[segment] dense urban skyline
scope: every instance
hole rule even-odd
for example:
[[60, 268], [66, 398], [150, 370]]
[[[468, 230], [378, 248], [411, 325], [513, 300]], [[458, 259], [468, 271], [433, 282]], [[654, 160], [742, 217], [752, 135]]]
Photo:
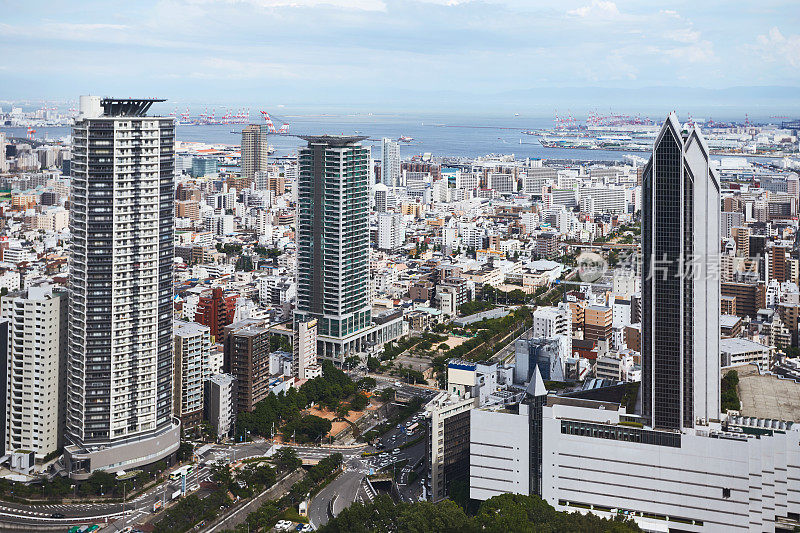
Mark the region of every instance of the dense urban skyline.
[[755, 533], [800, 531], [800, 31], [800, 11], [793, 0], [647, 2], [624, 0], [172, 0], [13, 3], [0, 0], [0, 453], [0, 530], [173, 533], [574, 531]]

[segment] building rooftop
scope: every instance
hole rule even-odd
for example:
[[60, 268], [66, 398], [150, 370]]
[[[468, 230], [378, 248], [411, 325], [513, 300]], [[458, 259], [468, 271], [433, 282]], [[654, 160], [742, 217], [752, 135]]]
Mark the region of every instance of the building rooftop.
[[179, 320], [173, 320], [173, 334], [181, 336], [198, 335], [211, 330], [209, 327], [195, 322], [190, 322]]
[[723, 328], [730, 328], [734, 327], [737, 323], [741, 321], [740, 317], [733, 315], [720, 315], [720, 326]]
[[306, 135], [298, 137], [306, 141], [310, 144], [326, 144], [335, 147], [341, 147], [351, 145], [369, 138], [367, 136], [353, 135], [348, 136], [344, 135]]
[[104, 98], [101, 101], [105, 116], [136, 116], [138, 117], [145, 116], [153, 103], [167, 101], [164, 99], [158, 99], [154, 98], [148, 99], [130, 99]]
[[739, 338], [722, 338], [720, 341], [720, 351], [722, 352], [734, 354], [745, 353], [751, 352], [755, 350], [769, 350], [770, 347], [747, 339]]
[[736, 367], [739, 377], [738, 390], [741, 402], [741, 415], [752, 417], [800, 422], [800, 384], [790, 379], [781, 379], [774, 375], [760, 374], [755, 365]]

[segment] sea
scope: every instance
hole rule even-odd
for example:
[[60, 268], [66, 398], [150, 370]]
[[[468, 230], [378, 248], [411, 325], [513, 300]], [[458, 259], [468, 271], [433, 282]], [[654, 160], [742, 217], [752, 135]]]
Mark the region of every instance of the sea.
[[[645, 161], [649, 153], [603, 150], [548, 148], [542, 146], [536, 136], [522, 133], [524, 131], [548, 129], [553, 127], [552, 118], [539, 118], [516, 116], [475, 117], [448, 115], [396, 115], [366, 113], [362, 114], [320, 115], [297, 115], [282, 117], [289, 124], [291, 135], [271, 135], [269, 142], [275, 149], [275, 156], [294, 155], [305, 142], [297, 136], [327, 134], [363, 135], [367, 137], [362, 144], [372, 147], [373, 158], [379, 159], [381, 138], [398, 139], [402, 136], [411, 138], [411, 142], [401, 142], [400, 154], [403, 159], [422, 154], [445, 157], [474, 158], [491, 154], [514, 155], [516, 159], [536, 159], [578, 161], [630, 161], [634, 157]], [[215, 125], [176, 125], [176, 138], [181, 141], [231, 145], [240, 145], [242, 124]], [[70, 127], [36, 128], [35, 138], [53, 140], [66, 139], [70, 134]], [[26, 128], [0, 127], [10, 137], [25, 138]]]

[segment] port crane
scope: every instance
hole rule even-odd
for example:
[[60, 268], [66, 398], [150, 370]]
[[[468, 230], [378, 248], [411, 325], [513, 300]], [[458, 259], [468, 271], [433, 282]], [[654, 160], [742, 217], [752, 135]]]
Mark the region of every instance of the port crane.
[[261, 113], [266, 123], [269, 134], [289, 135], [289, 123], [285, 121], [274, 115], [275, 119], [282, 123], [279, 129], [276, 129], [274, 123], [270, 114], [266, 111], [262, 110]]

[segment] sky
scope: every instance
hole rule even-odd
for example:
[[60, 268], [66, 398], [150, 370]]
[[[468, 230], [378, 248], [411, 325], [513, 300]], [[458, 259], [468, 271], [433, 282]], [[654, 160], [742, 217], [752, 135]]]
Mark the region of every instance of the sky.
[[0, 100], [27, 98], [67, 99], [82, 94], [165, 97], [177, 105], [283, 106], [313, 110], [354, 109], [369, 111], [445, 111], [462, 112], [507, 111], [552, 113], [555, 106], [570, 106], [578, 111], [605, 106], [635, 110], [692, 104], [701, 107], [800, 112], [800, 6], [796, 0], [722, 1], [507, 0], [271, 0], [43, 1], [25, 2], [0, 0]]

